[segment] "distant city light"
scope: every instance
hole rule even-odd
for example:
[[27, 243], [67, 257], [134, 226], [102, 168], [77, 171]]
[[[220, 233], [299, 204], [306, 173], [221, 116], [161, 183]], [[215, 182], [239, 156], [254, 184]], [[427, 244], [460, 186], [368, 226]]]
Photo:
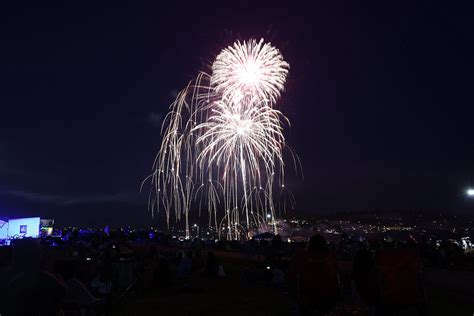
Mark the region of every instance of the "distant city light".
[[468, 196], [474, 196], [474, 189], [468, 189], [466, 192]]

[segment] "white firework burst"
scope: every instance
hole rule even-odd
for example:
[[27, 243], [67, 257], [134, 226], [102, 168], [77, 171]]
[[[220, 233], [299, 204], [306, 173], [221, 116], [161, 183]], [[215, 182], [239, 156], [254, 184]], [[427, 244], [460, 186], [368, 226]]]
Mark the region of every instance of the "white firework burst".
[[224, 99], [245, 95], [257, 96], [260, 100], [275, 103], [284, 87], [289, 68], [289, 64], [285, 61], [279, 51], [269, 43], [264, 43], [262, 38], [259, 42], [252, 40], [242, 43], [238, 41], [225, 49], [217, 56], [212, 66], [211, 86], [219, 93], [221, 93]]
[[[284, 190], [284, 169], [283, 152], [285, 145], [282, 122], [288, 119], [273, 107], [283, 89], [289, 67], [278, 50], [262, 40], [258, 41], [237, 42], [220, 53], [213, 64], [211, 77], [203, 72], [179, 94], [163, 124], [163, 140], [153, 167], [154, 171], [150, 177], [155, 189], [151, 193], [152, 205], [163, 206], [169, 223], [170, 214], [173, 209], [178, 220], [184, 215], [186, 223], [186, 236], [189, 237], [189, 213], [194, 202], [206, 205], [209, 213], [209, 225], [213, 224], [221, 234], [221, 228], [227, 232], [227, 238], [238, 239], [246, 236], [244, 232], [253, 227], [259, 227], [270, 220], [276, 233], [274, 190]], [[225, 221], [227, 227], [221, 227]]]

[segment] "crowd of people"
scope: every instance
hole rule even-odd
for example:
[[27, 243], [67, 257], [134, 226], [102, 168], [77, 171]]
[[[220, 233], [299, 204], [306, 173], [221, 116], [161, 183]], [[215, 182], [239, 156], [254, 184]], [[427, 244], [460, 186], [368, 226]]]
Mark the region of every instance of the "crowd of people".
[[51, 241], [27, 238], [16, 240], [9, 246], [0, 247], [0, 284], [2, 284], [0, 296], [0, 315], [54, 315], [58, 314], [89, 315], [113, 314], [109, 311], [131, 292], [155, 290], [167, 293], [172, 289], [174, 280], [189, 278], [193, 273], [212, 278], [224, 277], [224, 270], [212, 250], [204, 252], [200, 244], [192, 249], [180, 249], [171, 255], [172, 248], [167, 248], [166, 254], [160, 252], [158, 243], [132, 243], [124, 234], [112, 237], [101, 234], [96, 234], [85, 237], [75, 232], [71, 237], [51, 245]]
[[[449, 268], [457, 267], [472, 268], [472, 263], [453, 245], [448, 242], [436, 247], [427, 241], [418, 243], [413, 240], [401, 241], [369, 241], [343, 234], [339, 243], [328, 243], [321, 234], [313, 236], [308, 242], [290, 243], [284, 241], [277, 235], [270, 240], [226, 241], [202, 240], [198, 239], [179, 241], [165, 235], [156, 236], [151, 234], [131, 235], [122, 232], [106, 233], [99, 231], [82, 235], [78, 230], [63, 232], [63, 239], [16, 239], [10, 247], [0, 247], [0, 315], [106, 315], [129, 296], [154, 291], [164, 295], [179, 295], [181, 289], [175, 284], [186, 284], [181, 281], [196, 277], [205, 278], [225, 278], [226, 271], [221, 259], [228, 254], [233, 254], [241, 266], [241, 279], [252, 282], [262, 281], [287, 295], [298, 314], [319, 312], [323, 314], [349, 306], [346, 314], [388, 315], [388, 311], [398, 308], [413, 308], [420, 314], [424, 313], [423, 265], [436, 265]], [[260, 262], [262, 269], [255, 271], [246, 267], [248, 261]]]

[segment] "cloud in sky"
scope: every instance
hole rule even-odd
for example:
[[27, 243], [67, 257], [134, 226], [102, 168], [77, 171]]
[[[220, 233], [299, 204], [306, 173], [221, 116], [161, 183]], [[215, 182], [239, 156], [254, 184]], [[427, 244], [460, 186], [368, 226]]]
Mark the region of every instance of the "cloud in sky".
[[0, 195], [10, 196], [36, 202], [51, 203], [61, 205], [80, 205], [101, 203], [114, 202], [129, 202], [133, 200], [133, 194], [125, 192], [113, 194], [98, 195], [92, 196], [66, 196], [51, 194], [45, 194], [36, 192], [32, 192], [20, 190], [0, 190]]
[[162, 113], [154, 112], [150, 112], [148, 116], [148, 121], [153, 127], [157, 128], [161, 128], [162, 126], [163, 119], [163, 115]]
[[178, 95], [179, 91], [178, 89], [173, 89], [169, 91], [169, 95], [172, 100], [176, 99], [177, 95]]

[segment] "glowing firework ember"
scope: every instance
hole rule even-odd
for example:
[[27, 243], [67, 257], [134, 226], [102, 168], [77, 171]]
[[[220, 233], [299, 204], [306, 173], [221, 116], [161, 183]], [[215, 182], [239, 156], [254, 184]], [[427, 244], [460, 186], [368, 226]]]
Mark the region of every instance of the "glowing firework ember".
[[[161, 147], [154, 164], [151, 179], [154, 189], [151, 196], [153, 206], [164, 207], [168, 223], [172, 209], [178, 221], [184, 215], [186, 223], [186, 237], [189, 237], [189, 213], [194, 203], [206, 207], [209, 213], [209, 224], [214, 225], [219, 233], [225, 232], [228, 239], [238, 239], [247, 236], [246, 232], [270, 221], [276, 232], [274, 190], [285, 191], [283, 151], [285, 144], [282, 122], [286, 120], [282, 113], [273, 108], [284, 86], [289, 67], [278, 50], [269, 44], [252, 40], [243, 43], [238, 42], [220, 52], [212, 66], [212, 76], [201, 72], [178, 96], [164, 122], [163, 138]], [[290, 203], [293, 198], [290, 192]]]

